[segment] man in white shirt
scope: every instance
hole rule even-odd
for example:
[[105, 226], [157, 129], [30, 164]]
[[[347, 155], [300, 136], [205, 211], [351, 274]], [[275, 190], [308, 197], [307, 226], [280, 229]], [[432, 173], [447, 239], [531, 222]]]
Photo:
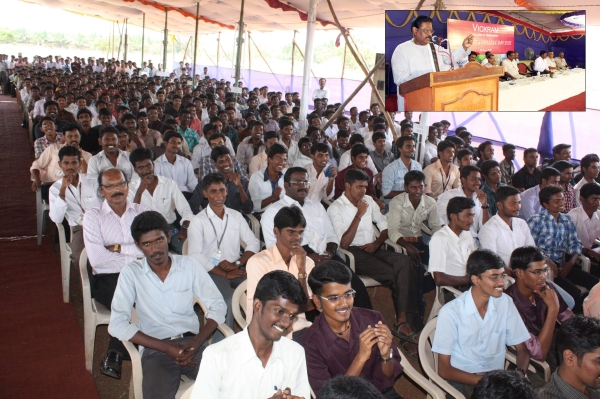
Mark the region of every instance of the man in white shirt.
[[[227, 196], [226, 180], [223, 175], [216, 173], [210, 173], [205, 176], [202, 181], [203, 196], [210, 202], [207, 207], [192, 218], [189, 229], [188, 242], [188, 255], [197, 261], [207, 271], [221, 293], [227, 305], [226, 324], [233, 329], [234, 325], [234, 319], [231, 307], [231, 298], [236, 287], [246, 279], [245, 267], [249, 258], [260, 251], [260, 242], [250, 229], [242, 214], [225, 206], [225, 200]], [[244, 246], [244, 252], [240, 257], [240, 246], [243, 242]]]
[[467, 275], [466, 265], [469, 255], [478, 248], [470, 232], [471, 226], [474, 222], [475, 210], [475, 203], [471, 198], [459, 197], [453, 197], [448, 203], [446, 210], [447, 225], [433, 235], [429, 244], [430, 248], [430, 259], [428, 271], [432, 273], [436, 286], [453, 286], [464, 292], [468, 287], [470, 279]]
[[283, 117], [279, 119], [279, 137], [280, 135], [279, 143], [283, 145], [287, 148], [288, 152], [288, 165], [293, 165], [296, 160], [300, 155], [300, 153], [297, 141], [292, 139], [292, 135], [294, 132], [293, 122], [287, 118]]
[[536, 58], [534, 63], [533, 70], [539, 74], [548, 74], [550, 73], [550, 69], [547, 62], [547, 52], [543, 50], [542, 50], [538, 58]]
[[[144, 257], [143, 253], [134, 243], [130, 227], [136, 215], [151, 210], [143, 205], [131, 203], [127, 200], [128, 188], [128, 183], [122, 171], [113, 167], [100, 172], [98, 179], [100, 188], [100, 194], [105, 200], [101, 205], [85, 212], [83, 220], [83, 237], [91, 271], [90, 275], [91, 291], [92, 297], [107, 308], [111, 310], [111, 304], [121, 269], [131, 262]], [[119, 379], [121, 371], [121, 363], [126, 351], [119, 339], [112, 337], [109, 343], [107, 354], [102, 363], [100, 370], [103, 374]]]
[[518, 67], [513, 61], [515, 53], [512, 51], [507, 51], [506, 58], [502, 61], [501, 66], [505, 67], [505, 75], [512, 79], [521, 79], [526, 77], [520, 74]]
[[505, 264], [499, 256], [488, 250], [477, 250], [469, 256], [466, 266], [469, 282], [472, 286], [467, 292], [443, 306], [437, 318], [438, 329], [433, 341], [432, 352], [438, 353], [439, 365], [438, 374], [466, 397], [471, 397], [472, 388], [483, 378], [482, 373], [494, 370], [503, 370], [505, 365], [506, 346], [516, 346], [516, 361], [517, 371], [525, 377], [529, 364], [529, 352], [525, 344], [530, 335], [518, 311], [511, 298], [503, 293]]
[[305, 167], [309, 175], [310, 185], [308, 189], [308, 198], [313, 201], [319, 202], [323, 200], [330, 200], [333, 198], [335, 190], [334, 189], [335, 178], [337, 175], [337, 168], [333, 167], [329, 162], [329, 147], [323, 143], [315, 143], [311, 148], [311, 157], [313, 162]]
[[[359, 143], [364, 145], [365, 139], [361, 134], [355, 134], [350, 137], [349, 144], [349, 149], [342, 154], [340, 158], [340, 161], [338, 165], [338, 171], [345, 169], [353, 163], [351, 157], [351, 148]], [[367, 160], [367, 166], [374, 174], [378, 171], [370, 155], [368, 155]]]
[[580, 191], [582, 186], [588, 183], [596, 183], [600, 170], [600, 158], [595, 154], [588, 154], [581, 159], [580, 164], [582, 174], [582, 178], [574, 187], [576, 206], [581, 206], [582, 204], [580, 198]]
[[128, 182], [132, 181], [133, 175], [133, 167], [130, 162], [128, 153], [118, 148], [118, 130], [114, 127], [110, 126], [100, 130], [100, 142], [102, 147], [102, 151], [92, 157], [90, 160], [88, 168], [88, 174], [92, 177], [96, 177], [103, 171], [109, 168], [117, 168], [123, 172]]
[[438, 197], [438, 213], [443, 224], [448, 224], [447, 213], [446, 209], [450, 200], [455, 197], [464, 197], [471, 198], [475, 203], [473, 224], [472, 222], [470, 229], [473, 238], [477, 239], [479, 230], [489, 219], [489, 207], [487, 201], [487, 195], [480, 189], [481, 185], [481, 176], [480, 169], [475, 166], [464, 166], [460, 171], [461, 183], [461, 187], [447, 191]]
[[[438, 153], [437, 146], [440, 142], [437, 137], [437, 128], [434, 126], [429, 126], [427, 139], [422, 146], [424, 154], [423, 157], [423, 166], [426, 167], [432, 163], [435, 163], [438, 159]], [[412, 132], [412, 126], [408, 124], [408, 128], [409, 126]]]
[[169, 131], [164, 135], [163, 139], [166, 144], [166, 152], [154, 161], [155, 173], [158, 175], [168, 177], [176, 182], [186, 199], [190, 199], [194, 190], [198, 184], [198, 180], [195, 175], [191, 162], [185, 157], [178, 155], [182, 143], [184, 139], [180, 133]]
[[[159, 212], [149, 211], [139, 215], [133, 220], [130, 231], [136, 246], [143, 252], [144, 258], [130, 263], [123, 268], [114, 295], [108, 333], [119, 339], [140, 345], [143, 378], [142, 383], [143, 397], [152, 399], [175, 398], [182, 374], [194, 379], [198, 372], [198, 366], [208, 340], [219, 324], [223, 323], [226, 309], [223, 299], [203, 268], [190, 258], [169, 254], [168, 245], [170, 234], [167, 222]], [[199, 320], [193, 308], [195, 297], [199, 298], [206, 307], [206, 322], [200, 330]], [[139, 322], [132, 324], [131, 318], [134, 305]]]
[[[310, 184], [306, 169], [299, 167], [293, 167], [288, 169], [284, 175], [284, 182], [285, 194], [282, 199], [268, 206], [261, 218], [261, 223], [264, 240], [267, 248], [274, 246], [277, 240], [273, 230], [275, 214], [282, 208], [294, 205], [301, 209], [307, 223], [301, 244], [309, 257], [318, 265], [328, 260], [332, 259], [342, 262], [344, 261], [337, 255], [339, 240], [335, 232], [325, 209], [319, 200], [309, 200], [309, 188]], [[369, 296], [363, 283], [353, 271], [352, 276], [352, 288], [356, 291], [355, 306], [372, 309]]]
[[275, 270], [266, 274], [259, 280], [252, 298], [252, 320], [243, 331], [216, 344], [208, 346], [204, 353], [191, 399], [219, 399], [246, 398], [250, 399], [281, 398], [297, 399], [310, 397], [310, 387], [308, 379], [304, 349], [298, 344], [284, 337], [292, 330], [292, 326], [300, 311], [300, 307], [305, 305], [307, 298], [301, 283], [291, 274], [282, 270]]
[[460, 185], [460, 173], [459, 169], [453, 162], [455, 154], [456, 145], [448, 140], [444, 140], [438, 144], [437, 149], [438, 160], [426, 167], [423, 171], [425, 178], [425, 193], [437, 200], [441, 194], [452, 189], [457, 189]]
[[563, 53], [562, 51], [558, 53], [558, 57], [554, 58], [554, 60], [558, 69], [563, 70], [570, 69], [570, 67], [568, 66], [564, 57], [564, 51]]
[[[260, 152], [251, 159], [248, 169], [249, 173], [248, 174], [250, 177], [257, 172], [264, 169], [268, 166], [268, 159], [267, 154], [272, 145], [279, 142], [279, 138], [276, 132], [272, 131], [269, 131], [264, 134], [263, 139], [263, 143], [265, 148], [265, 152]], [[289, 164], [289, 157], [288, 162]]]
[[71, 251], [71, 261], [78, 267], [80, 254], [84, 248], [82, 226], [84, 214], [89, 209], [100, 206], [102, 199], [98, 193], [97, 180], [79, 172], [81, 165], [81, 152], [76, 146], [65, 145], [58, 152], [58, 164], [62, 172], [63, 177], [52, 185], [49, 192], [49, 218], [56, 223], [62, 223], [66, 215], [71, 231], [71, 240], [69, 244]]
[[263, 212], [269, 204], [277, 201], [282, 198], [284, 194], [283, 189], [283, 176], [286, 170], [287, 160], [287, 150], [283, 145], [276, 143], [270, 147], [268, 154], [268, 166], [260, 170], [251, 176], [248, 187], [251, 198], [254, 204], [253, 212]]
[[540, 190], [549, 185], [560, 186], [560, 182], [561, 172], [551, 167], [545, 167], [541, 173], [541, 183], [522, 192], [521, 199], [521, 209], [519, 213], [519, 218], [528, 221], [530, 217], [541, 212], [543, 209], [542, 205], [540, 204], [539, 195]]
[[[152, 152], [147, 148], [137, 148], [131, 152], [129, 158], [139, 179], [135, 179], [130, 185], [128, 197], [131, 202], [145, 205], [149, 208], [162, 214], [169, 224], [169, 230], [171, 233], [170, 249], [179, 254], [181, 254], [182, 245], [186, 238], [189, 225], [192, 218], [194, 216], [188, 203], [176, 184], [173, 180], [163, 176], [157, 176], [154, 172], [154, 165], [152, 161]], [[176, 223], [177, 216], [175, 210], [182, 219]]]
[[582, 243], [582, 254], [600, 263], [600, 248], [594, 248], [596, 238], [600, 238], [600, 211], [597, 210], [600, 203], [600, 186], [596, 182], [584, 184], [579, 191], [581, 205], [571, 210], [568, 214], [571, 218], [577, 229], [578, 236]]
[[330, 99], [330, 93], [329, 89], [325, 88], [326, 83], [326, 79], [325, 78], [321, 78], [320, 80], [319, 78], [319, 89], [315, 89], [313, 93], [312, 98], [313, 101], [317, 99]]
[[398, 111], [404, 111], [405, 108], [404, 99], [399, 86], [403, 83], [430, 72], [443, 71], [449, 71], [452, 67], [452, 60], [461, 60], [467, 57], [470, 52], [470, 47], [473, 43], [474, 38], [472, 34], [466, 37], [461, 44], [452, 53], [452, 58], [449, 57], [446, 51], [439, 46], [432, 43], [433, 30], [432, 19], [423, 15], [418, 17], [412, 22], [411, 29], [413, 38], [409, 41], [399, 44], [394, 51], [391, 61], [394, 82], [398, 87]]
[[551, 72], [557, 71], [558, 70], [556, 62], [554, 60], [554, 53], [553, 51], [549, 51], [548, 54], [548, 56], [546, 60], [548, 67]]
[[[351, 169], [346, 172], [344, 180], [345, 192], [329, 207], [327, 211], [335, 231], [340, 241], [340, 246], [354, 255], [356, 272], [360, 275], [365, 275], [374, 279], [383, 285], [390, 287], [393, 296], [396, 319], [394, 325], [391, 329], [395, 336], [412, 344], [416, 344], [414, 330], [421, 330], [422, 322], [418, 316], [417, 291], [417, 268], [408, 256], [390, 251], [381, 249], [382, 244], [388, 239], [388, 227], [386, 218], [381, 213], [379, 207], [371, 197], [365, 194], [367, 189], [369, 178], [365, 172], [357, 169]], [[374, 232], [373, 221], [377, 224], [380, 232], [378, 238]], [[410, 319], [406, 320], [409, 313]]]

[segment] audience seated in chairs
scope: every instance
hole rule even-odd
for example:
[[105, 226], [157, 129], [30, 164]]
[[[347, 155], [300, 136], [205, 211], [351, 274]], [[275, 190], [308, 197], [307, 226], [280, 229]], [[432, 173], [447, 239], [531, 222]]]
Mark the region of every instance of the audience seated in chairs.
[[518, 190], [522, 192], [521, 197], [521, 209], [518, 216], [527, 222], [532, 216], [541, 212], [543, 208], [540, 202], [539, 195], [540, 190], [547, 186], [559, 186], [561, 173], [557, 170], [551, 167], [545, 167], [540, 174], [540, 183], [524, 191]]
[[582, 242], [582, 254], [590, 258], [596, 265], [600, 260], [600, 250], [596, 246], [596, 241], [600, 236], [600, 211], [597, 210], [600, 203], [600, 185], [595, 182], [583, 184], [579, 191], [579, 200], [581, 205], [571, 210], [568, 214], [577, 229], [578, 236]]
[[101, 130], [101, 134], [100, 141], [102, 146], [102, 150], [91, 158], [88, 167], [88, 174], [93, 177], [97, 177], [102, 172], [110, 168], [116, 168], [122, 171], [127, 181], [131, 181], [134, 176], [133, 167], [129, 160], [129, 153], [118, 148], [118, 130], [114, 127], [110, 126]]
[[256, 282], [249, 300], [250, 322], [243, 331], [218, 343], [209, 346], [205, 349], [194, 389], [191, 396], [192, 399], [214, 398], [239, 398], [248, 396], [248, 392], [252, 392], [252, 397], [267, 398], [283, 398], [284, 390], [290, 399], [310, 398], [310, 388], [304, 351], [299, 344], [288, 339], [286, 335], [291, 332], [300, 315], [301, 309], [307, 302], [305, 280], [302, 284], [295, 276], [283, 270], [274, 270], [265, 274]]
[[287, 160], [287, 150], [282, 144], [274, 143], [269, 150], [267, 157], [268, 161], [268, 166], [260, 170], [251, 176], [248, 187], [254, 207], [253, 212], [262, 214], [268, 205], [281, 199], [284, 195], [283, 188], [283, 176], [286, 170]]
[[181, 145], [185, 138], [179, 133], [170, 131], [165, 134], [163, 139], [166, 143], [166, 149], [165, 154], [161, 156], [154, 161], [155, 171], [157, 175], [168, 177], [176, 182], [179, 188], [188, 200], [191, 198], [192, 194], [198, 183], [198, 179], [195, 175], [191, 162], [186, 158], [178, 154], [181, 148]]
[[[131, 226], [131, 235], [139, 251], [143, 252], [143, 258], [128, 263], [121, 271], [112, 302], [109, 332], [113, 337], [139, 345], [142, 353], [142, 369], [143, 373], [142, 388], [144, 398], [156, 399], [173, 398], [178, 390], [181, 374], [195, 379], [208, 340], [218, 326], [225, 320], [226, 306], [218, 290], [203, 268], [192, 258], [169, 254], [168, 245], [171, 238], [168, 223], [160, 213], [153, 211], [139, 213], [133, 220]], [[207, 308], [205, 325], [200, 328], [199, 320], [193, 308], [194, 297], [198, 297]], [[130, 324], [134, 305], [139, 320], [137, 324]]]

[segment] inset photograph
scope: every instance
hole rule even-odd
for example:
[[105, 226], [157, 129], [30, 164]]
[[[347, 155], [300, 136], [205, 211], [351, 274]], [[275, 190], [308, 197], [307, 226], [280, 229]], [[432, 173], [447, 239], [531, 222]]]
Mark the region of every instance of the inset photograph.
[[386, 84], [386, 111], [586, 111], [585, 87], [585, 11], [570, 10], [552, 11], [435, 11], [387, 10], [385, 14]]

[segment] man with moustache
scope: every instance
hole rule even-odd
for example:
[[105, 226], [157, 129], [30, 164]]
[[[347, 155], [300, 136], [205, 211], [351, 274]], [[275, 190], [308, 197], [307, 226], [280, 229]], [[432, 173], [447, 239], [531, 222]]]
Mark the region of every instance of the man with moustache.
[[[92, 297], [107, 308], [111, 310], [111, 304], [121, 270], [128, 264], [138, 259], [143, 259], [144, 253], [135, 245], [130, 228], [134, 218], [141, 213], [151, 210], [145, 206], [127, 201], [128, 189], [128, 181], [122, 171], [114, 167], [109, 167], [98, 173], [98, 180], [100, 195], [106, 200], [98, 207], [86, 211], [83, 220], [83, 236], [88, 259], [91, 266], [90, 280]], [[102, 362], [100, 370], [103, 374], [119, 379], [121, 374], [121, 363], [126, 351], [119, 339], [112, 337], [109, 343], [107, 354]]]
[[95, 155], [102, 150], [100, 142], [100, 131], [94, 131], [91, 126], [92, 114], [86, 107], [77, 111], [77, 121], [81, 127], [81, 145], [82, 149], [91, 153]]
[[[136, 247], [143, 252], [144, 258], [130, 262], [122, 270], [113, 298], [109, 333], [122, 340], [127, 340], [140, 346], [143, 378], [142, 391], [145, 398], [155, 399], [174, 398], [179, 387], [182, 374], [195, 379], [207, 341], [224, 319], [226, 305], [214, 284], [200, 265], [188, 257], [169, 254], [168, 243], [171, 238], [167, 222], [159, 212], [151, 211], [141, 213], [134, 218], [130, 230]], [[193, 305], [195, 296], [199, 298], [206, 307], [206, 322], [201, 329]], [[139, 320], [138, 324], [130, 324], [134, 304]]]
[[351, 273], [345, 265], [335, 261], [327, 261], [315, 267], [309, 276], [308, 282], [313, 294], [311, 298], [322, 314], [307, 331], [301, 343], [305, 349], [309, 379], [313, 391], [318, 394], [325, 382], [337, 375], [359, 376], [372, 383], [385, 398], [396, 399], [401, 398], [394, 389], [394, 383], [402, 371], [401, 358], [391, 332], [381, 314], [376, 311], [354, 307], [354, 298], [356, 294], [351, 285]]
[[103, 128], [100, 133], [101, 135], [100, 140], [102, 147], [102, 151], [92, 157], [89, 163], [88, 170], [88, 174], [93, 177], [97, 177], [104, 170], [115, 167], [121, 170], [124, 174], [127, 180], [130, 181], [133, 177], [133, 167], [129, 160], [129, 154], [118, 147], [118, 131], [115, 127], [109, 126], [110, 127]]
[[473, 34], [468, 35], [463, 41], [461, 45], [452, 52], [452, 57], [442, 48], [431, 41], [434, 34], [433, 26], [433, 22], [431, 18], [423, 15], [418, 17], [412, 22], [411, 29], [413, 37], [412, 40], [399, 44], [394, 51], [391, 61], [394, 82], [398, 87], [398, 111], [404, 111], [405, 106], [404, 99], [399, 86], [403, 83], [430, 72], [443, 71], [448, 71], [452, 68], [452, 60], [461, 60], [467, 58], [470, 52], [470, 48], [474, 40]]
[[80, 150], [81, 154], [80, 161], [80, 169], [82, 173], [86, 173], [90, 159], [93, 158], [91, 154], [81, 149], [79, 144], [81, 136], [78, 125], [74, 124], [65, 125], [64, 143], [58, 142], [53, 143], [47, 148], [42, 153], [32, 164], [30, 169], [32, 184], [32, 190], [37, 191], [43, 182], [55, 182], [64, 176], [59, 164], [59, 159], [58, 154], [59, 150], [65, 146], [72, 146]]
[[252, 306], [249, 310], [253, 315], [252, 320], [241, 332], [207, 348], [204, 352], [197, 379], [191, 398], [196, 399], [264, 398], [275, 399], [301, 399], [310, 397], [310, 388], [307, 376], [305, 355], [302, 346], [284, 337], [291, 329], [307, 299], [302, 285], [293, 275], [283, 270], [274, 270], [266, 274], [259, 280], [254, 293], [250, 300]]
[[71, 251], [71, 259], [74, 265], [78, 266], [80, 255], [84, 247], [82, 225], [85, 212], [92, 208], [100, 206], [102, 199], [98, 193], [97, 180], [84, 173], [80, 173], [82, 161], [82, 153], [75, 145], [65, 145], [58, 152], [58, 164], [64, 176], [50, 187], [49, 198], [49, 218], [56, 223], [62, 223], [66, 215], [68, 223], [71, 227], [71, 240], [69, 244]]
[[[144, 205], [153, 210], [158, 212], [167, 220], [171, 239], [169, 246], [176, 254], [181, 254], [183, 243], [187, 237], [188, 228], [193, 214], [187, 201], [175, 182], [167, 177], [155, 175], [152, 159], [152, 152], [147, 148], [137, 148], [130, 153], [129, 158], [132, 165], [139, 178], [130, 183], [128, 198], [131, 202]], [[180, 217], [179, 222], [177, 217], [176, 212]]]

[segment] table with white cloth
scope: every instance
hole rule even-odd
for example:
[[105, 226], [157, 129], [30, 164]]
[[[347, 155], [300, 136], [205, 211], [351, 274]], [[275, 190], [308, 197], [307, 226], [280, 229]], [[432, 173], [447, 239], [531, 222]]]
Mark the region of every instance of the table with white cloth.
[[585, 81], [586, 77], [585, 70], [580, 68], [576, 68], [570, 70], [555, 72], [552, 78], [549, 74], [540, 76], [534, 76], [522, 79], [504, 82], [500, 82], [499, 87], [499, 111], [535, 111], [540, 110], [577, 95], [581, 93], [585, 92]]

